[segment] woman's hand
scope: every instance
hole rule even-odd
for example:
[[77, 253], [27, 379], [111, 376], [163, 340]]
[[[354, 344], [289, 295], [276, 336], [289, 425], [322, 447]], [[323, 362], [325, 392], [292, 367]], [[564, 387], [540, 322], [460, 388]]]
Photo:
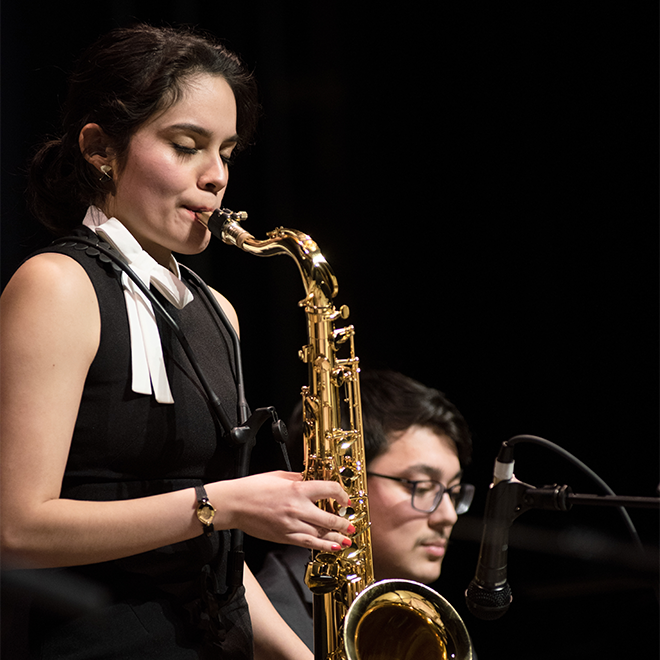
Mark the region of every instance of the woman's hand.
[[303, 480], [301, 474], [283, 471], [276, 471], [208, 485], [209, 498], [219, 512], [224, 510], [227, 520], [218, 521], [223, 528], [236, 527], [257, 538], [284, 544], [291, 544], [321, 551], [336, 551], [351, 543], [347, 536], [355, 531], [348, 520], [319, 508], [315, 503], [324, 500], [334, 500], [341, 506], [349, 506], [348, 495], [338, 483], [330, 481]]

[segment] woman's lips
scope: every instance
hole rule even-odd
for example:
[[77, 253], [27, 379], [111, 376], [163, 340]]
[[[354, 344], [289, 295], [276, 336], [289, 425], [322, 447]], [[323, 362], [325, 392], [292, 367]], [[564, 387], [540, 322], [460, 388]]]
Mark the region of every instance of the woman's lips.
[[208, 226], [208, 221], [214, 210], [206, 207], [187, 207], [186, 205], [185, 209], [191, 214], [192, 214], [193, 218], [202, 224], [206, 227]]

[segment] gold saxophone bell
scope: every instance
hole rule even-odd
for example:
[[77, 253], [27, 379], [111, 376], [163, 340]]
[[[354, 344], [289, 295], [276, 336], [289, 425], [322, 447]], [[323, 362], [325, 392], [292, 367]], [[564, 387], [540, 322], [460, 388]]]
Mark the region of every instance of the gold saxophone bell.
[[420, 583], [408, 580], [389, 579], [374, 583], [361, 592], [350, 607], [345, 617], [343, 629], [344, 645], [347, 660], [445, 660], [457, 658], [471, 660], [473, 656], [471, 641], [463, 622], [449, 602], [432, 589]]
[[[210, 214], [198, 214], [198, 219], [218, 238], [256, 256], [288, 255], [296, 261], [307, 295], [299, 303], [306, 313], [309, 342], [300, 350], [300, 359], [308, 365], [309, 384], [303, 388], [303, 434], [305, 442], [305, 462], [304, 479], [331, 480], [340, 483], [351, 499], [351, 509], [337, 511], [333, 502], [318, 503], [323, 509], [345, 516], [356, 529], [351, 547], [337, 553], [313, 552], [304, 580], [314, 595], [315, 660], [473, 660], [470, 638], [463, 622], [451, 605], [432, 589], [420, 583], [406, 580], [374, 581], [359, 381], [359, 361], [354, 352], [354, 326], [334, 329], [335, 320], [348, 318], [348, 307], [336, 309], [331, 301], [338, 292], [337, 280], [312, 237], [296, 230], [279, 228], [269, 232], [266, 240], [257, 240], [239, 224], [248, 215], [223, 209]], [[348, 409], [348, 429], [342, 428], [341, 401]], [[338, 352], [348, 347], [348, 357], [340, 358]]]

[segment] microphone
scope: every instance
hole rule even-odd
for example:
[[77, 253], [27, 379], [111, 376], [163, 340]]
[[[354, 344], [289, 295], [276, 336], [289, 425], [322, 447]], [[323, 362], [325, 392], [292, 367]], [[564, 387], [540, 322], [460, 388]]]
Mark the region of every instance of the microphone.
[[507, 561], [509, 529], [513, 521], [521, 512], [521, 503], [528, 486], [514, 479], [513, 472], [513, 447], [504, 442], [495, 463], [493, 481], [488, 492], [484, 517], [484, 525], [480, 550], [475, 576], [468, 586], [465, 594], [467, 607], [472, 614], [478, 618], [486, 620], [494, 620], [506, 613], [512, 601], [512, 592], [507, 580]]

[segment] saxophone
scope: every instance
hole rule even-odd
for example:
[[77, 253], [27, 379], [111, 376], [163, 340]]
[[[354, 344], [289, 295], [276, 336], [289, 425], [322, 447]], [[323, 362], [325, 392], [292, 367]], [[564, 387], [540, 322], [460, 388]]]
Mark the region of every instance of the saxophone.
[[[223, 209], [210, 214], [198, 214], [211, 233], [225, 242], [257, 256], [289, 255], [297, 263], [307, 295], [299, 304], [306, 313], [309, 341], [299, 352], [300, 359], [308, 365], [309, 384], [302, 389], [305, 456], [304, 479], [331, 480], [341, 484], [351, 499], [350, 508], [339, 507], [336, 502], [320, 502], [317, 506], [349, 519], [356, 529], [351, 546], [335, 553], [314, 551], [306, 569], [305, 582], [314, 595], [314, 660], [439, 660], [443, 659], [472, 660], [471, 642], [463, 621], [447, 601], [426, 585], [407, 580], [374, 580], [359, 381], [359, 359], [355, 356], [353, 326], [335, 329], [335, 321], [348, 318], [349, 310], [343, 305], [338, 311], [331, 302], [338, 292], [337, 279], [312, 237], [295, 230], [280, 227], [270, 232], [266, 240], [257, 240], [239, 225], [248, 215]], [[347, 409], [346, 430], [342, 426], [342, 401]], [[339, 358], [340, 350], [349, 354]]]

